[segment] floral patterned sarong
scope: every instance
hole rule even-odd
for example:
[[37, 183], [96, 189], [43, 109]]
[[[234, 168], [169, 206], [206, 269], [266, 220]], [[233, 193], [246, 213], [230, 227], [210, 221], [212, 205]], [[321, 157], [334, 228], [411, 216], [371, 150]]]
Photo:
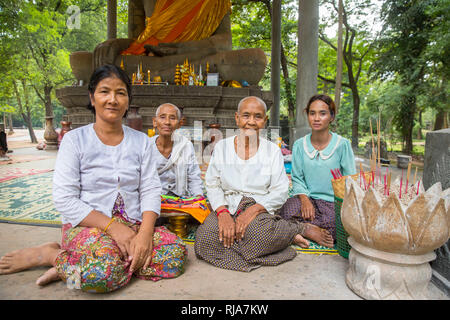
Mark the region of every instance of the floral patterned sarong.
[[[89, 292], [109, 292], [122, 287], [128, 283], [133, 275], [129, 270], [131, 263], [122, 259], [120, 250], [116, 243], [108, 234], [97, 228], [83, 227], [76, 227], [72, 228], [71, 224], [64, 224], [62, 228], [62, 240], [61, 247], [64, 251], [56, 259], [56, 269], [69, 288], [74, 288]], [[163, 226], [154, 228], [152, 261], [148, 268], [137, 270], [134, 275], [141, 279], [156, 281], [165, 278], [173, 278], [182, 274], [187, 257], [187, 249], [182, 239]], [[138, 233], [140, 222], [134, 223], [130, 222], [124, 210], [123, 200], [119, 193], [112, 212], [117, 222], [123, 223]]]

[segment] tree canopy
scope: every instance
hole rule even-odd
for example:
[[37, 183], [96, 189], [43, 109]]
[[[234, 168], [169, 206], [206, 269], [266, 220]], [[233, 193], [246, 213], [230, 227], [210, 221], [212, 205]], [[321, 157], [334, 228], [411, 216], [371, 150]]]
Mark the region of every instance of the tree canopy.
[[[343, 59], [341, 102], [335, 130], [351, 140], [354, 148], [358, 147], [360, 139], [369, 132], [369, 120], [376, 118], [381, 114], [382, 129], [390, 136], [403, 142], [403, 152], [414, 153], [413, 137], [421, 134], [422, 129], [432, 130], [448, 127], [449, 113], [448, 99], [449, 93], [448, 77], [450, 70], [450, 0], [343, 0]], [[55, 89], [73, 84], [75, 80], [71, 72], [68, 55], [75, 51], [93, 51], [96, 45], [106, 40], [106, 0], [24, 0], [12, 1], [0, 0], [0, 70], [4, 78], [0, 85], [0, 112], [12, 113], [14, 122], [28, 126], [42, 126], [45, 116], [54, 116], [57, 125], [66, 111], [55, 97]], [[265, 51], [269, 61], [265, 75], [260, 84], [265, 90], [270, 90], [271, 36], [272, 2], [268, 0], [233, 0], [231, 17], [234, 48], [260, 47]], [[298, 0], [284, 0], [282, 4], [282, 36], [280, 84], [281, 92], [280, 115], [293, 125], [295, 120], [297, 63]], [[320, 0], [319, 53], [318, 91], [334, 96], [336, 76], [338, 0]], [[118, 0], [118, 37], [127, 37], [128, 0]]]

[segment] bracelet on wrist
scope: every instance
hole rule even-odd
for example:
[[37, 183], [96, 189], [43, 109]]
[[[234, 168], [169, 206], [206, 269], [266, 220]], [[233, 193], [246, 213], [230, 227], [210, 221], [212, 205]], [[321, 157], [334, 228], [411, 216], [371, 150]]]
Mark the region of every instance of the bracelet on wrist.
[[103, 231], [104, 232], [106, 233], [107, 230], [115, 219], [115, 217], [112, 217], [110, 221], [107, 225]]
[[217, 218], [221, 213], [226, 212], [230, 213], [228, 209], [226, 208], [224, 208], [218, 211], [216, 211]]

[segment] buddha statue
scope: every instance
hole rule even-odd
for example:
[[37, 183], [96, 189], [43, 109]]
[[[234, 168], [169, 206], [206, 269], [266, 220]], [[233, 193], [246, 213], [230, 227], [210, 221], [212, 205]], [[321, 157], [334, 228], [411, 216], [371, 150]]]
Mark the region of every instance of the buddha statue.
[[193, 65], [197, 73], [200, 65], [204, 71], [207, 62], [210, 67], [210, 72], [218, 72], [222, 80], [236, 80], [240, 82], [245, 81], [252, 85], [257, 85], [264, 73], [266, 64], [266, 58], [263, 50], [256, 48], [232, 50], [231, 25], [229, 13], [231, 8], [231, 0], [129, 0], [128, 39], [110, 39], [98, 45], [93, 52], [93, 68], [106, 64], [123, 65], [125, 70], [130, 76], [141, 64], [144, 72], [150, 70], [153, 77], [159, 76], [164, 81], [173, 83], [177, 64], [181, 66], [186, 59]]

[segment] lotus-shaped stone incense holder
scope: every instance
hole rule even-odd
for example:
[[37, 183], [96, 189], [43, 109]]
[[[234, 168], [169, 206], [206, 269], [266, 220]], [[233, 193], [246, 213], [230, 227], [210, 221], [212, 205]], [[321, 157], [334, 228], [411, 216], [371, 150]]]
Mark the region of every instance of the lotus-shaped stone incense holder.
[[349, 255], [349, 268], [346, 278], [347, 285], [356, 293], [365, 299], [426, 299], [426, 290], [431, 277], [431, 269], [429, 262], [436, 258], [434, 251], [445, 243], [449, 239], [450, 221], [450, 188], [443, 192], [440, 181], [426, 191], [422, 188], [417, 191], [414, 186], [410, 187], [409, 192], [400, 193], [402, 185], [396, 180], [388, 195], [386, 189], [369, 186], [366, 191], [353, 179], [347, 177], [345, 195], [343, 202], [341, 214], [343, 226], [349, 235], [348, 241], [352, 248]]

